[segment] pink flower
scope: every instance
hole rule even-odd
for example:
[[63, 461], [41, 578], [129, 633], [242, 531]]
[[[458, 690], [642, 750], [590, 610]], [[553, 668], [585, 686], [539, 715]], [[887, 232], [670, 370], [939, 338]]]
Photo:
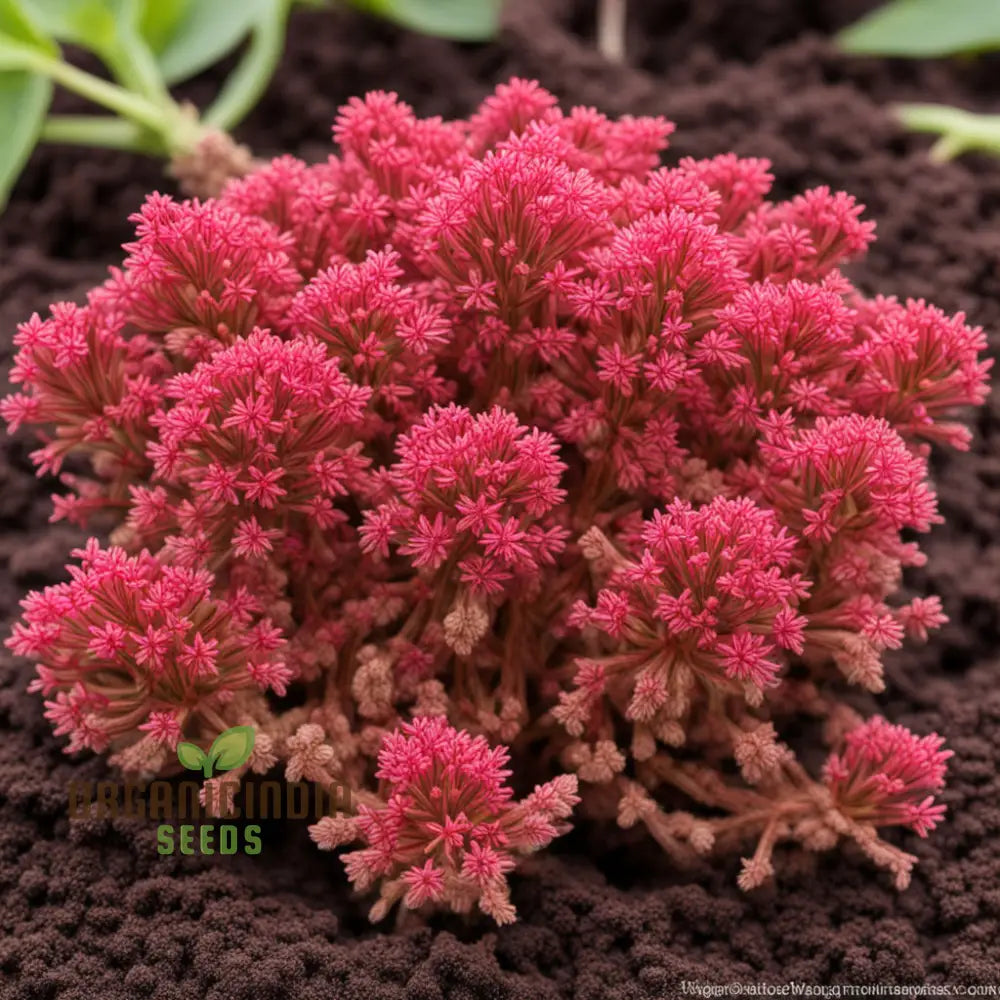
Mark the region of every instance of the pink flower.
[[557, 267], [573, 268], [588, 249], [607, 239], [612, 229], [608, 211], [612, 200], [607, 188], [585, 171], [571, 169], [561, 156], [563, 145], [555, 126], [544, 126], [523, 137], [509, 139], [501, 148], [469, 163], [459, 176], [442, 181], [439, 193], [428, 200], [418, 215], [413, 233], [421, 269], [434, 278], [436, 296], [454, 325], [454, 352], [465, 370], [478, 370], [477, 381], [485, 380], [490, 358], [498, 369], [507, 363], [523, 321], [544, 316], [550, 299], [549, 278]]
[[940, 627], [948, 621], [947, 616], [943, 613], [940, 599], [934, 596], [923, 598], [913, 598], [909, 604], [899, 609], [898, 616], [900, 622], [907, 631], [919, 639], [926, 641], [929, 631]]
[[122, 272], [117, 272], [95, 298], [103, 309], [111, 309], [167, 351], [190, 362], [202, 360], [240, 336], [248, 336], [255, 327], [278, 324], [301, 281], [286, 253], [289, 243], [270, 224], [213, 202], [175, 202], [165, 195], [152, 195], [132, 220], [137, 223], [137, 239], [125, 247], [129, 253]]
[[418, 119], [410, 107], [391, 92], [371, 91], [363, 98], [353, 98], [339, 111], [332, 134], [343, 150], [345, 167], [351, 168], [357, 162], [378, 192], [399, 215], [407, 216], [415, 190], [434, 185], [443, 177], [457, 173], [468, 161], [464, 123], [445, 123], [440, 118]]
[[152, 417], [160, 438], [152, 449], [154, 492], [138, 490], [130, 524], [147, 543], [165, 540], [168, 548], [182, 563], [194, 565], [211, 554], [218, 558], [232, 554], [255, 560], [268, 556], [279, 542], [313, 537], [318, 530], [330, 529], [345, 519], [335, 504], [361, 482], [367, 462], [351, 432], [360, 425], [371, 390], [351, 383], [320, 344], [307, 338], [290, 342], [256, 331], [167, 383], [165, 396], [175, 404]]
[[764, 427], [768, 412], [790, 410], [795, 414], [833, 417], [846, 412], [849, 406], [845, 391], [845, 354], [855, 341], [854, 312], [848, 308], [838, 290], [793, 279], [786, 283], [757, 283], [742, 289], [718, 315], [720, 328], [741, 359], [738, 365], [708, 361], [710, 376], [725, 386], [726, 397], [721, 404], [720, 425], [729, 433], [757, 435]]
[[843, 751], [831, 755], [825, 766], [825, 779], [837, 809], [856, 822], [880, 826], [899, 825], [909, 827], [924, 838], [945, 815], [945, 806], [934, 803], [934, 795], [943, 788], [947, 760], [954, 754], [949, 750], [942, 750], [943, 738], [935, 734], [919, 738], [904, 727], [890, 724], [882, 717], [875, 717], [848, 733]]
[[470, 118], [470, 130], [473, 143], [482, 152], [492, 148], [512, 134], [521, 134], [532, 121], [551, 120], [560, 114], [556, 109], [557, 99], [536, 81], [517, 78], [512, 78], [509, 82], [501, 84], [496, 88], [495, 92], [485, 99], [480, 107]]
[[23, 385], [21, 392], [6, 397], [0, 405], [0, 414], [13, 432], [24, 423], [44, 427], [46, 444], [31, 456], [40, 472], [59, 473], [67, 456], [88, 454], [100, 470], [94, 482], [78, 481], [81, 494], [60, 512], [81, 524], [95, 511], [124, 500], [129, 485], [148, 475], [149, 465], [144, 453], [145, 442], [154, 436], [149, 419], [162, 400], [162, 377], [167, 368], [164, 358], [144, 337], [124, 337], [120, 321], [91, 306], [56, 303], [45, 321], [36, 314], [18, 328], [14, 343], [20, 348], [9, 381]]
[[403, 882], [409, 887], [404, 899], [404, 903], [408, 908], [417, 909], [427, 902], [439, 902], [444, 895], [444, 871], [436, 866], [429, 858], [421, 868], [415, 865], [404, 872], [402, 876]]
[[920, 300], [908, 300], [904, 307], [893, 300], [878, 298], [862, 309], [864, 339], [849, 353], [856, 365], [851, 382], [852, 395], [863, 412], [886, 418], [903, 436], [938, 441], [963, 449], [969, 448], [969, 430], [954, 421], [940, 418], [953, 416], [958, 407], [983, 403], [988, 390], [987, 377], [993, 359], [979, 360], [987, 344], [983, 329], [966, 325], [964, 313], [951, 317]]
[[602, 695], [622, 716], [655, 731], [666, 731], [686, 712], [696, 681], [720, 691], [744, 692], [754, 701], [776, 682], [782, 666], [782, 649], [799, 649], [802, 621], [794, 610], [808, 592], [808, 584], [791, 568], [795, 540], [779, 525], [774, 514], [749, 501], [718, 498], [700, 509], [678, 500], [641, 525], [642, 549], [634, 559], [623, 558], [592, 607], [580, 605], [573, 610], [573, 623], [594, 628], [617, 640], [617, 652], [608, 655], [596, 676], [592, 659], [578, 661], [577, 689], [563, 694], [556, 715], [576, 735], [601, 714]]
[[[834, 419], [818, 418], [814, 427], [788, 434], [782, 429], [761, 445], [764, 473], [760, 488], [787, 528], [799, 539], [799, 556], [825, 568], [825, 572], [812, 571], [818, 582], [802, 610], [809, 623], [805, 634], [807, 650], [830, 653], [849, 680], [877, 692], [883, 687], [880, 651], [900, 645], [906, 614], [897, 615], [884, 601], [898, 585], [903, 566], [922, 562], [916, 546], [899, 539], [902, 528], [925, 532], [938, 520], [935, 496], [927, 480], [926, 459], [910, 450], [885, 420], [854, 414]], [[923, 631], [942, 622], [928, 606]], [[912, 634], [920, 635], [919, 616]]]
[[743, 227], [743, 236], [739, 241], [741, 261], [754, 280], [792, 278], [814, 281], [822, 278], [846, 260], [863, 253], [874, 237], [874, 223], [860, 221], [859, 217], [864, 208], [845, 192], [832, 192], [823, 185], [778, 205], [765, 203], [748, 216]]
[[716, 211], [719, 228], [725, 231], [733, 231], [737, 229], [749, 213], [760, 205], [764, 196], [769, 192], [773, 179], [769, 169], [771, 165], [767, 159], [740, 158], [730, 152], [703, 160], [684, 158], [678, 163], [681, 170], [698, 178], [720, 196], [720, 204]]
[[499, 85], [470, 119], [470, 136], [474, 147], [483, 153], [512, 136], [520, 136], [547, 125], [560, 140], [559, 155], [574, 169], [584, 168], [605, 183], [616, 184], [625, 179], [642, 177], [656, 166], [674, 126], [663, 118], [636, 118], [625, 116], [617, 121], [611, 120], [593, 108], [575, 107], [565, 116], [556, 106], [556, 99], [536, 82], [514, 78], [508, 83]]
[[148, 721], [138, 726], [138, 730], [148, 732], [155, 741], [174, 749], [182, 736], [182, 727], [176, 712], [151, 712]]
[[[94, 539], [79, 554], [83, 565], [71, 568], [72, 580], [32, 594], [23, 601], [24, 621], [17, 624], [6, 644], [16, 653], [39, 661], [36, 689], [48, 696], [46, 716], [55, 722], [57, 733], [70, 735], [69, 751], [85, 748], [100, 750], [134, 741], [140, 731], [148, 732], [159, 742], [174, 745], [182, 733], [197, 737], [224, 729], [216, 721], [223, 706], [236, 691], [267, 687], [282, 688], [290, 673], [280, 659], [281, 640], [265, 649], [256, 646], [213, 594], [214, 577], [206, 571], [167, 566], [145, 552], [131, 557], [118, 547], [101, 550]], [[266, 619], [258, 620], [258, 627], [268, 627]]]
[[399, 461], [388, 471], [393, 496], [374, 511], [366, 512], [361, 534], [364, 549], [386, 553], [390, 540], [398, 543], [400, 553], [410, 556], [414, 567], [436, 570], [448, 561], [474, 593], [502, 593], [508, 580], [538, 576], [563, 548], [567, 532], [551, 516], [565, 495], [558, 482], [565, 467], [557, 457], [554, 438], [520, 424], [514, 415], [498, 408], [475, 417], [462, 407], [432, 408], [420, 422], [398, 440]]
[[[381, 898], [375, 913], [382, 916], [401, 896], [406, 906], [418, 906], [427, 901], [439, 901], [459, 911], [477, 900], [482, 910], [503, 923], [512, 918], [505, 875], [515, 867], [517, 856], [535, 850], [568, 828], [562, 822], [577, 802], [575, 777], [564, 776], [537, 788], [531, 797], [516, 804], [506, 783], [508, 754], [504, 747], [490, 748], [485, 739], [454, 729], [441, 717], [421, 717], [385, 737], [379, 755], [377, 776], [387, 785], [384, 806], [360, 806], [357, 829], [367, 846], [344, 856], [349, 879], [363, 889], [381, 879]], [[548, 832], [538, 840], [539, 826]]]
[[[659, 166], [673, 125], [659, 117], [608, 117], [592, 107], [563, 109], [537, 82], [515, 79], [498, 87], [468, 120], [422, 119], [395, 94], [378, 91], [350, 100], [335, 119], [333, 156], [312, 165], [283, 155], [204, 202], [149, 197], [122, 266], [80, 306], [61, 303], [21, 325], [3, 418], [36, 434], [35, 467], [62, 480], [53, 515], [93, 525], [115, 544], [89, 543], [65, 583], [30, 595], [8, 645], [39, 662], [34, 683], [56, 732], [140, 772], [175, 766], [165, 749], [252, 720], [262, 738], [252, 767], [304, 772], [284, 728], [291, 719], [319, 748], [306, 777], [344, 780], [358, 796], [359, 814], [316, 823], [312, 836], [326, 850], [361, 837], [345, 866], [357, 888], [381, 887], [376, 918], [396, 903], [482, 909], [501, 923], [513, 919], [506, 878], [518, 859], [563, 833], [580, 779], [596, 784], [594, 809], [645, 827], [676, 855], [759, 835], [740, 882], [750, 889], [772, 873], [774, 848], [787, 839], [824, 850], [846, 833], [903, 884], [914, 861], [873, 834], [878, 823], [932, 828], [946, 753], [879, 720], [863, 725], [829, 761], [826, 791], [798, 763], [778, 728], [798, 712], [827, 713], [834, 738], [858, 721], [837, 699], [837, 673], [873, 692], [883, 689], [881, 654], [946, 622], [938, 597], [893, 604], [905, 568], [924, 560], [912, 537], [939, 521], [927, 467], [932, 444], [968, 445], [957, 411], [986, 399], [985, 333], [924, 303], [864, 298], [838, 268], [865, 251], [875, 232], [852, 196], [822, 188], [774, 201], [769, 162], [729, 154]], [[529, 757], [572, 768], [516, 804], [507, 785], [509, 744], [513, 770]]]
[[803, 537], [826, 545], [847, 534], [856, 539], [876, 542], [905, 527], [925, 532], [939, 520], [934, 493], [927, 482], [926, 460], [910, 452], [901, 438], [885, 420], [853, 414], [831, 420], [820, 417], [814, 427], [801, 430], [790, 438], [765, 443], [763, 450], [768, 476], [767, 494], [789, 526], [802, 533]]
[[379, 253], [370, 252], [362, 264], [340, 263], [320, 272], [298, 295], [290, 308], [288, 320], [296, 335], [312, 337], [325, 345], [330, 355], [339, 359], [342, 368], [355, 382], [372, 388], [375, 400], [383, 410], [386, 417], [404, 424], [415, 422], [428, 402], [443, 402], [447, 394], [446, 384], [437, 373], [432, 358], [450, 340], [451, 332], [439, 306], [428, 303], [415, 286], [399, 283], [403, 273], [397, 252], [387, 251]]

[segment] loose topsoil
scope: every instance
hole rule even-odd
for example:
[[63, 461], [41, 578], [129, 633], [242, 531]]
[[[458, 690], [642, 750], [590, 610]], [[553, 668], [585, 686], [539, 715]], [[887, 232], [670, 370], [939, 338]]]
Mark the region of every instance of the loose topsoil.
[[[680, 982], [1000, 983], [1000, 646], [1000, 397], [996, 392], [978, 416], [972, 452], [936, 460], [936, 478], [945, 522], [925, 542], [929, 566], [909, 580], [913, 590], [940, 593], [952, 622], [926, 647], [893, 656], [881, 712], [922, 732], [937, 728], [955, 751], [947, 792], [948, 821], [926, 841], [900, 841], [921, 858], [911, 889], [902, 894], [851, 849], [817, 858], [790, 856], [775, 885], [747, 896], [735, 887], [736, 861], [679, 873], [647, 846], [620, 845], [605, 831], [578, 831], [513, 884], [521, 922], [503, 930], [450, 918], [372, 930], [333, 858], [313, 850], [302, 829], [267, 829], [260, 857], [211, 861], [157, 856], [152, 822], [68, 823], [66, 783], [107, 774], [102, 760], [66, 758], [43, 719], [39, 699], [24, 693], [31, 669], [4, 656], [0, 666], [0, 996], [14, 998], [365, 998], [496, 998], [608, 1000], [681, 996]], [[630, 68], [611, 68], [592, 51], [593, 2], [513, 1], [502, 38], [493, 46], [465, 47], [409, 35], [344, 10], [296, 14], [287, 54], [269, 94], [239, 134], [259, 155], [289, 150], [309, 158], [325, 155], [335, 109], [350, 96], [372, 88], [395, 89], [421, 113], [463, 117], [495, 84], [513, 74], [536, 77], [566, 102], [593, 104], [610, 113], [662, 113], [678, 123], [668, 158], [731, 151], [771, 158], [781, 195], [823, 182], [855, 193], [878, 222], [879, 241], [854, 275], [865, 290], [926, 297], [949, 311], [962, 309], [1000, 344], [1000, 161], [970, 158], [944, 166], [927, 160], [925, 139], [906, 136], [884, 111], [888, 101], [908, 98], [986, 107], [995, 95], [998, 63], [911, 64], [845, 59], [823, 39], [869, 5], [847, 0], [671, 0], [631, 3]], [[36, 154], [0, 224], [0, 359], [7, 368], [15, 322], [55, 299], [76, 297], [101, 277], [130, 233], [126, 218], [152, 188], [170, 189], [155, 163], [100, 153], [48, 148]], [[0, 619], [12, 619], [23, 591], [59, 580], [74, 531], [47, 525], [50, 485], [33, 479], [25, 439], [4, 439], [0, 459]], [[195, 101], [212, 92], [208, 78], [190, 88]]]

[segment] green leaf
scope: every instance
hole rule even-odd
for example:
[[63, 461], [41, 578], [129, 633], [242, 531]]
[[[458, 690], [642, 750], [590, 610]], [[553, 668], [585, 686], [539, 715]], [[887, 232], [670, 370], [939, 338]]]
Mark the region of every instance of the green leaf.
[[54, 39], [87, 49], [99, 56], [120, 83], [137, 93], [156, 99], [166, 97], [165, 87], [151, 50], [140, 34], [139, 23], [143, 0], [31, 0], [33, 13], [41, 25]]
[[502, 0], [353, 0], [354, 6], [395, 22], [405, 27], [422, 33], [440, 37], [466, 41], [484, 41], [493, 38], [498, 33]]
[[22, 0], [0, 0], [0, 51], [13, 53], [19, 50], [30, 49], [51, 56], [58, 54], [58, 46], [44, 31], [35, 18], [33, 8], [29, 8]]
[[37, 19], [29, 15], [27, 6], [20, 0], [0, 0], [0, 40], [10, 40], [30, 45], [50, 54], [56, 53], [57, 48], [38, 23]]
[[47, 33], [58, 40], [83, 47], [103, 57], [117, 44], [122, 24], [135, 24], [137, 14], [135, 0], [31, 0], [31, 10], [38, 23]]
[[[191, 78], [214, 64], [234, 50], [244, 41], [256, 22], [267, 13], [267, 6], [286, 0], [200, 0], [179, 4], [172, 0], [179, 9], [174, 11], [173, 23], [156, 22], [155, 34], [146, 36], [153, 47], [160, 68], [167, 83], [172, 84]], [[151, 22], [148, 18], [143, 18], [143, 27], [146, 31]], [[147, 0], [147, 7], [157, 4], [161, 0]]]
[[[0, 155], [0, 209], [6, 204], [9, 193], [38, 140], [52, 96], [52, 84], [48, 79], [24, 70], [17, 69], [0, 72]], [[0, 0], [0, 63], [5, 50], [10, 54], [23, 47], [38, 49], [48, 55], [57, 51], [56, 45], [33, 23], [19, 0]]]
[[237, 726], [226, 730], [217, 737], [210, 748], [209, 755], [216, 769], [221, 770], [231, 770], [243, 764], [249, 757], [253, 749], [255, 740], [255, 729], [251, 726]]
[[182, 742], [177, 745], [177, 753], [178, 759], [184, 768], [197, 771], [201, 771], [209, 757], [194, 743]]
[[3, 138], [0, 148], [0, 210], [5, 205], [11, 189], [15, 183], [37, 142], [52, 95], [52, 85], [47, 79], [24, 72], [2, 72], [0, 76], [0, 134]]
[[155, 54], [162, 52], [195, 2], [197, 0], [142, 0], [138, 26], [140, 33]]
[[995, 0], [893, 0], [840, 33], [836, 40], [844, 51], [859, 54], [921, 58], [991, 51], [1000, 48], [1000, 3]]

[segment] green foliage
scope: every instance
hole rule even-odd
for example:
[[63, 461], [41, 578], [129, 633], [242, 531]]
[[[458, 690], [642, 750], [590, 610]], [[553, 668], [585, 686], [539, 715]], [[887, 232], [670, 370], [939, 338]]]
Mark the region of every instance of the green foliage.
[[114, 71], [116, 66], [139, 60], [155, 65], [163, 82], [173, 84], [189, 79], [208, 68], [236, 49], [246, 38], [276, 0], [97, 0], [31, 0], [31, 11], [40, 28], [55, 40], [80, 46], [96, 54]]
[[161, 96], [165, 91], [152, 54], [142, 35], [140, 21], [142, 6], [155, 0], [31, 0], [31, 12], [40, 26], [51, 39], [85, 48], [97, 55], [122, 85], [154, 98]]
[[1000, 115], [977, 114], [949, 106], [928, 104], [907, 104], [899, 106], [896, 110], [901, 121], [909, 130], [935, 134], [941, 137], [930, 150], [932, 159], [943, 161], [969, 151], [981, 151], [1000, 156]]
[[[267, 8], [275, 5], [272, 0], [147, 0], [145, 5], [156, 10], [155, 36], [147, 36], [166, 82], [172, 84], [188, 79], [207, 69], [236, 49], [251, 33], [267, 14]], [[151, 24], [148, 14], [143, 25]]]
[[53, 38], [84, 47], [103, 57], [107, 56], [120, 47], [122, 37], [131, 34], [136, 28], [137, 0], [32, 0], [31, 8], [32, 14], [42, 29]]
[[[1000, 49], [1000, 0], [893, 0], [840, 33], [836, 41], [843, 50], [852, 54], [920, 58], [979, 54]], [[907, 128], [941, 136], [930, 151], [933, 159], [946, 160], [970, 150], [980, 150], [1000, 155], [1000, 116], [975, 114], [958, 108], [926, 104], [908, 104], [896, 108], [896, 115]]]
[[[279, 60], [283, 46], [285, 19], [290, 0], [0, 0], [0, 125], [6, 140], [0, 153], [0, 207], [38, 138], [172, 156], [191, 150], [205, 129], [173, 100], [167, 87], [200, 73], [251, 39], [246, 54], [223, 89], [224, 104], [212, 124], [231, 129], [256, 101]], [[113, 113], [113, 117], [90, 115], [46, 118], [54, 84], [61, 85]], [[114, 83], [90, 74], [63, 60], [59, 42], [90, 50], [107, 68]]]
[[50, 55], [55, 47], [30, 20], [18, 0], [0, 0], [0, 135], [4, 136], [0, 148], [0, 207], [4, 204], [11, 188], [33, 148], [41, 131], [52, 95], [52, 82], [20, 66], [19, 51], [23, 46]]
[[140, 32], [154, 52], [161, 54], [179, 32], [181, 24], [196, 0], [163, 0], [159, 2], [148, 0], [143, 6], [140, 16]]
[[837, 40], [841, 48], [850, 53], [858, 54], [920, 58], [992, 51], [1000, 47], [1000, 2], [996, 0], [893, 0], [840, 33]]
[[355, 0], [355, 6], [411, 29], [427, 34], [464, 41], [483, 41], [492, 38], [497, 33], [503, 0]]
[[[16, 45], [23, 45], [52, 53], [55, 47], [35, 21], [30, 17], [24, 4], [19, 0], [0, 0], [0, 49], [9, 50]], [[6, 60], [0, 54], [0, 68], [5, 68]]]

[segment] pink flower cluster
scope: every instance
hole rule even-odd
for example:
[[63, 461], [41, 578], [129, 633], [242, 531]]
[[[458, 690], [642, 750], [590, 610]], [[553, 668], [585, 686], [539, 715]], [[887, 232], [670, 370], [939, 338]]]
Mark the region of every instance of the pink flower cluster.
[[[638, 756], [652, 756], [656, 738], [669, 744], [683, 742], [683, 730], [678, 722], [684, 718], [698, 687], [706, 686], [760, 703], [766, 690], [778, 684], [780, 650], [802, 653], [807, 620], [795, 611], [810, 589], [799, 573], [789, 572], [795, 543], [773, 514], [745, 498], [732, 500], [718, 497], [697, 509], [677, 499], [641, 525], [642, 550], [634, 560], [620, 557], [592, 607], [581, 603], [573, 610], [572, 623], [581, 629], [590, 626], [617, 643], [621, 651], [600, 660], [579, 660], [578, 688], [562, 695], [555, 715], [578, 736], [588, 728], [611, 733], [613, 720], [606, 713], [612, 706], [635, 726], [633, 747], [644, 745]], [[592, 554], [599, 562], [609, 541], [591, 536]]]
[[[562, 109], [538, 84], [516, 80], [498, 88], [466, 122], [419, 118], [392, 93], [351, 100], [333, 127], [340, 151], [317, 165], [282, 156], [200, 204], [153, 195], [139, 213], [124, 264], [81, 305], [62, 303], [22, 324], [3, 418], [38, 435], [38, 471], [62, 476], [54, 512], [111, 538], [89, 543], [68, 582], [28, 597], [10, 647], [35, 659], [49, 715], [72, 749], [108, 751], [125, 770], [169, 774], [177, 740], [207, 744], [228, 725], [256, 726], [255, 767], [352, 787], [359, 812], [312, 828], [320, 847], [362, 842], [346, 859], [352, 882], [381, 891], [374, 913], [439, 904], [512, 919], [506, 877], [519, 857], [561, 834], [570, 811], [641, 825], [676, 859], [756, 841], [739, 882], [749, 889], [771, 876], [774, 846], [792, 840], [818, 851], [850, 837], [903, 884], [914, 859], [878, 838], [878, 827], [902, 824], [923, 835], [940, 819], [945, 754], [936, 735], [918, 738], [879, 719], [863, 724], [838, 701], [850, 684], [881, 691], [883, 655], [945, 621], [938, 596], [897, 601], [903, 569], [923, 561], [915, 538], [938, 520], [927, 461], [931, 445], [968, 446], [960, 411], [986, 397], [985, 334], [923, 302], [865, 297], [840, 270], [873, 241], [874, 227], [851, 196], [821, 188], [773, 201], [768, 162], [727, 155], [660, 165], [673, 126], [658, 117], [611, 120], [591, 108]], [[779, 732], [800, 713], [828, 716], [835, 745], [824, 774], [807, 773]], [[551, 778], [518, 804], [504, 784], [508, 760], [517, 778]], [[693, 809], [666, 809], [681, 794]]]
[[163, 393], [171, 405], [150, 417], [158, 438], [146, 448], [153, 465], [150, 486], [132, 486], [128, 523], [141, 544], [159, 548], [179, 565], [219, 567], [236, 559], [260, 559], [275, 553], [297, 556], [296, 564], [315, 556], [325, 536], [348, 518], [335, 504], [353, 488], [361, 488], [369, 460], [361, 454], [362, 443], [356, 438], [371, 391], [348, 380], [320, 343], [306, 338], [288, 342], [255, 328], [249, 335], [218, 351], [189, 371], [168, 379]]
[[954, 753], [941, 749], [944, 739], [935, 735], [918, 738], [901, 726], [891, 725], [884, 718], [876, 717], [848, 732], [842, 754], [832, 754], [825, 765], [825, 779], [839, 811], [853, 819], [879, 826], [899, 825], [911, 827], [924, 838], [944, 816], [944, 806], [934, 803], [934, 795], [943, 788], [947, 761]]
[[[512, 921], [516, 913], [510, 902], [506, 874], [515, 867], [514, 856], [539, 850], [568, 828], [564, 821], [578, 801], [576, 776], [562, 775], [538, 787], [524, 800], [516, 804], [504, 780], [512, 773], [503, 767], [510, 759], [506, 747], [491, 747], [484, 738], [455, 730], [441, 717], [421, 717], [385, 738], [379, 753], [376, 775], [387, 787], [387, 800], [375, 806], [361, 804], [353, 830], [368, 846], [344, 856], [349, 879], [362, 890], [381, 879], [381, 897], [376, 906], [374, 920], [389, 910], [402, 896], [407, 907], [418, 908], [426, 902], [446, 902], [459, 913], [475, 903], [500, 924]], [[321, 846], [332, 847], [339, 824], [323, 820], [313, 836]]]
[[284, 643], [280, 630], [261, 614], [259, 600], [241, 586], [220, 597], [211, 572], [164, 564], [145, 551], [134, 557], [117, 547], [102, 550], [93, 538], [84, 550], [73, 553], [81, 558], [81, 566], [71, 568], [72, 580], [32, 594], [24, 601], [24, 622], [17, 624], [8, 643], [15, 653], [39, 658], [38, 677], [32, 688], [53, 697], [46, 710], [58, 733], [70, 735], [69, 749], [106, 750], [112, 742], [147, 730], [157, 742], [173, 746], [196, 717], [220, 731], [222, 714], [237, 693], [247, 689], [271, 690], [284, 695], [291, 673], [280, 656]]
[[362, 549], [387, 557], [390, 542], [399, 543], [399, 552], [409, 557], [413, 567], [437, 571], [446, 578], [456, 577], [474, 594], [500, 594], [518, 577], [537, 577], [564, 548], [568, 530], [553, 522], [551, 512], [567, 498], [559, 483], [566, 466], [558, 459], [558, 444], [552, 435], [521, 425], [515, 414], [497, 408], [474, 416], [465, 407], [432, 408], [409, 432], [400, 436], [397, 448], [399, 460], [388, 469], [385, 492], [390, 498], [366, 514], [360, 533]]

